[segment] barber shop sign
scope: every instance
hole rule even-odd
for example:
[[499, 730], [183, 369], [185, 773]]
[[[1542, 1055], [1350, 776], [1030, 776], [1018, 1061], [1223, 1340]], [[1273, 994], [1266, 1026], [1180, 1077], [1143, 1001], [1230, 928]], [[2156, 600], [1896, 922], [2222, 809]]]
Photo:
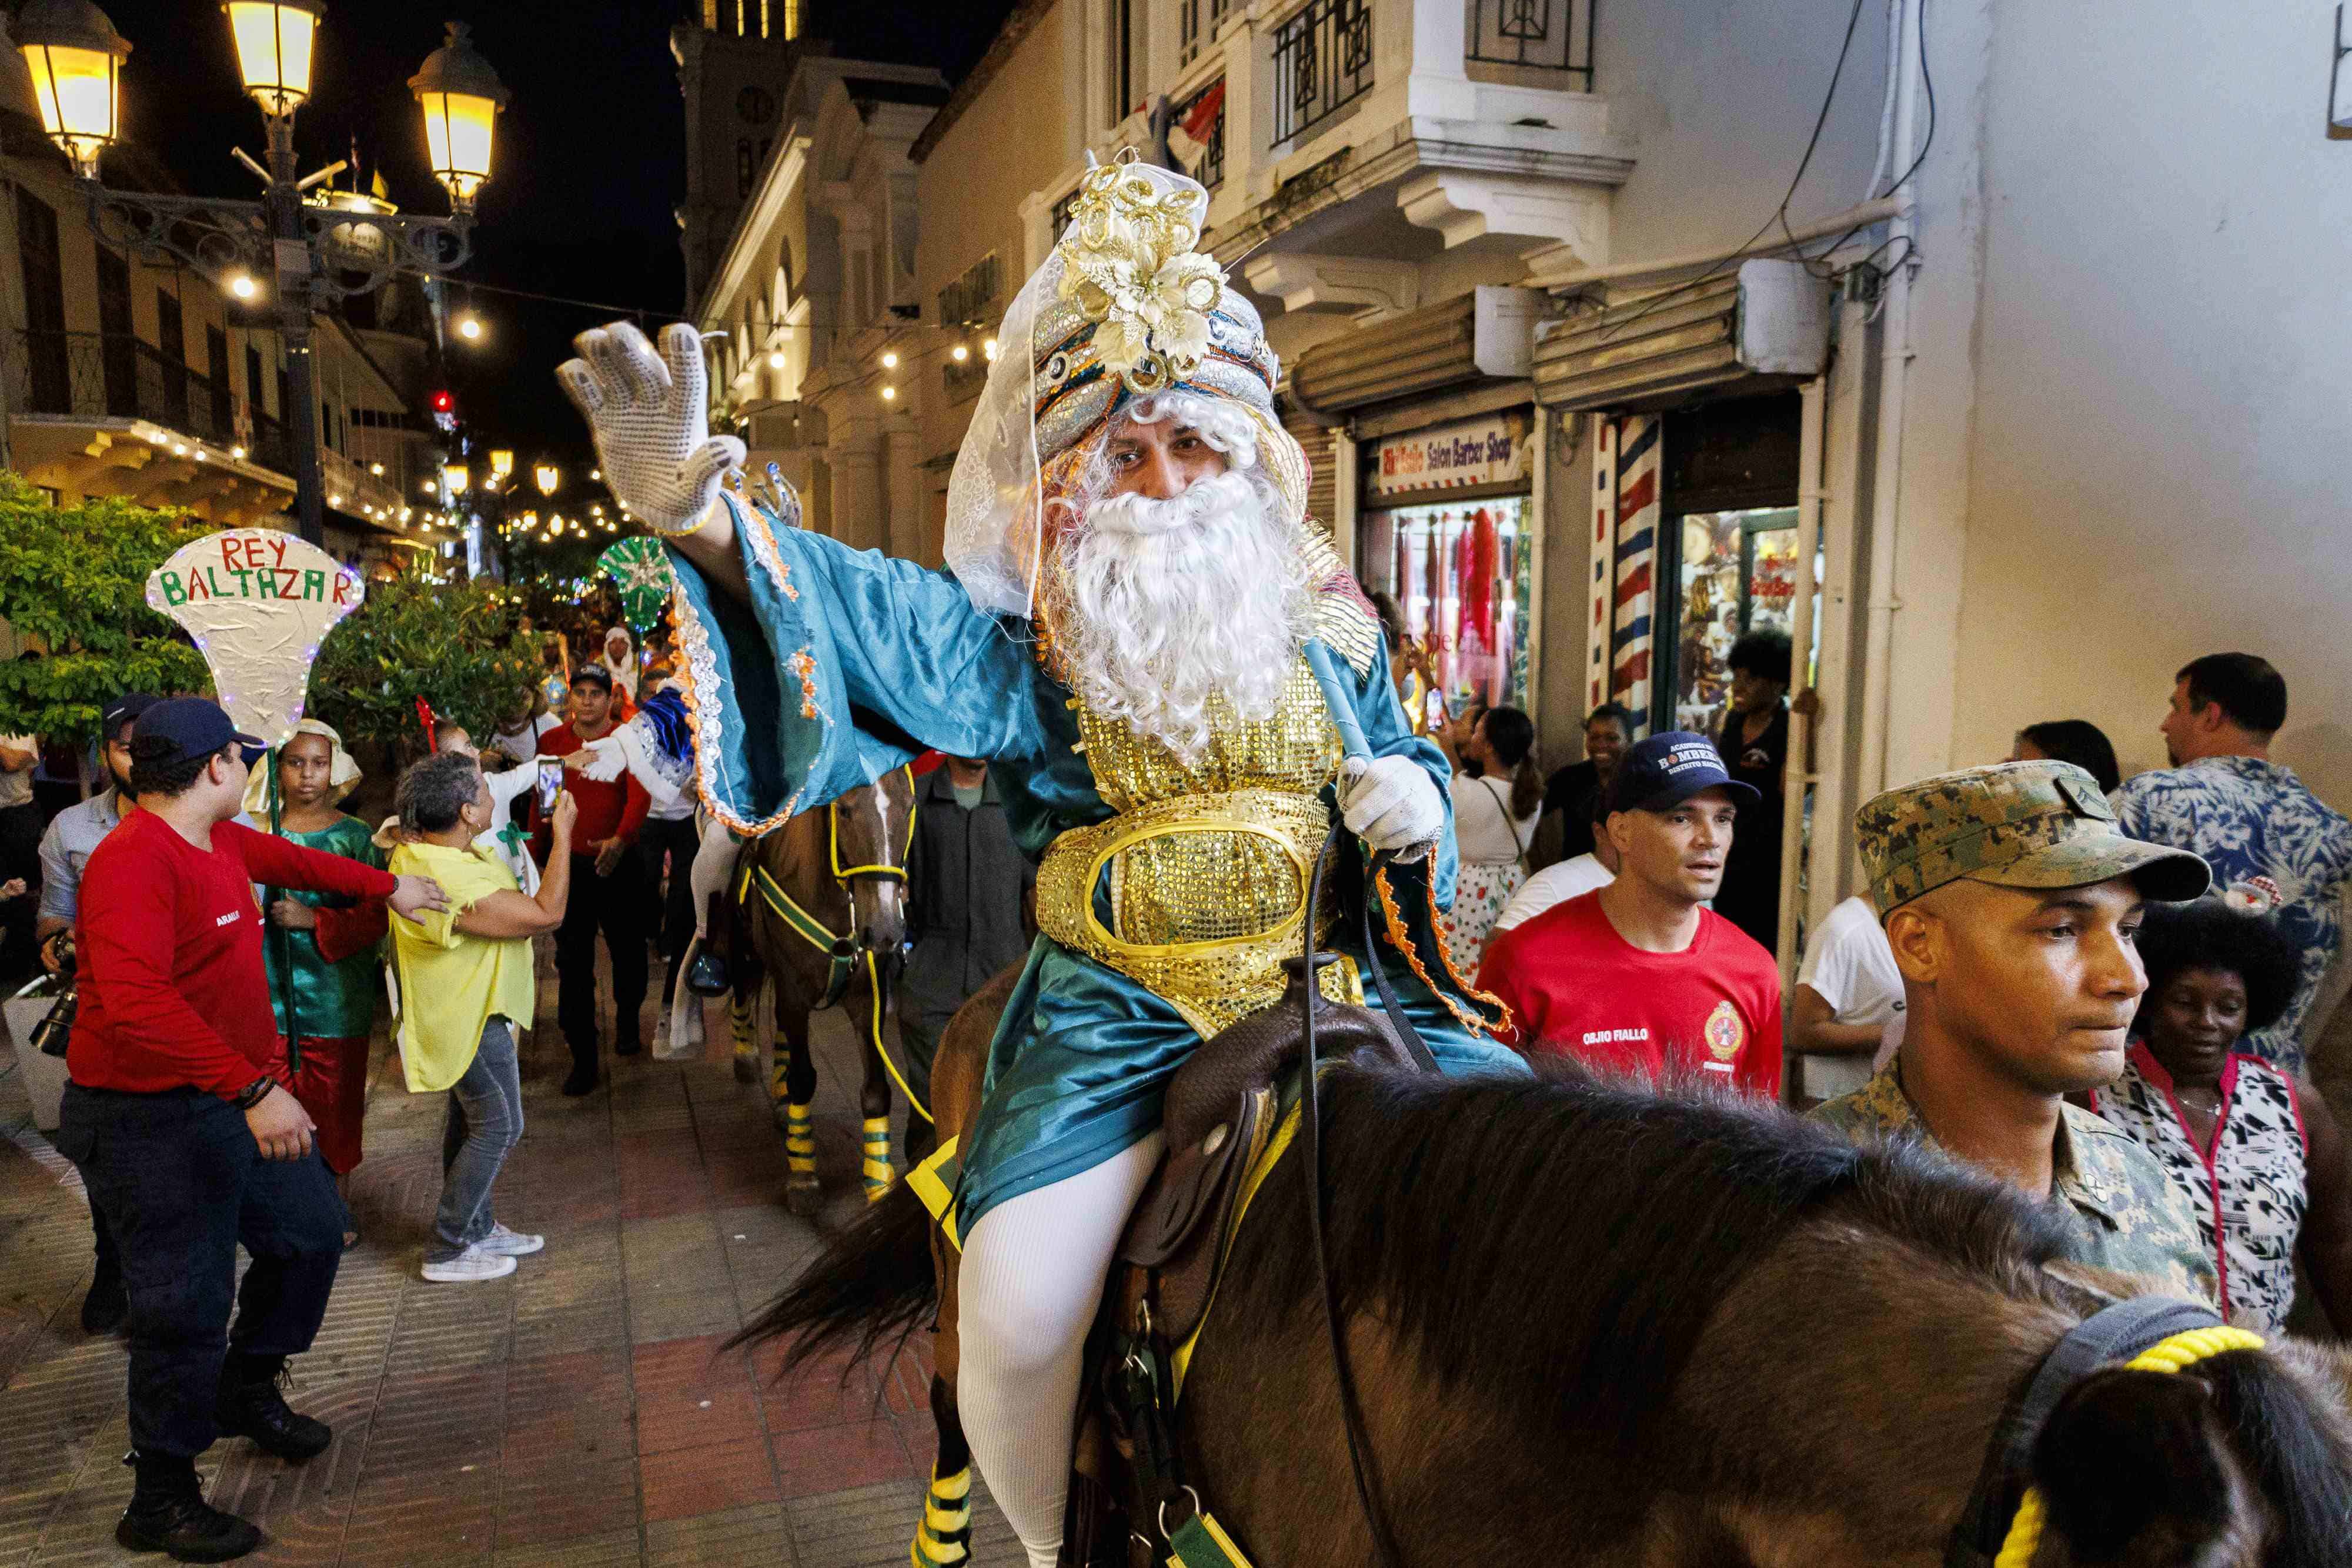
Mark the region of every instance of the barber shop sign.
[[1381, 444], [1368, 493], [1374, 498], [1423, 490], [1526, 482], [1529, 476], [1529, 415], [1522, 408], [1394, 437]]

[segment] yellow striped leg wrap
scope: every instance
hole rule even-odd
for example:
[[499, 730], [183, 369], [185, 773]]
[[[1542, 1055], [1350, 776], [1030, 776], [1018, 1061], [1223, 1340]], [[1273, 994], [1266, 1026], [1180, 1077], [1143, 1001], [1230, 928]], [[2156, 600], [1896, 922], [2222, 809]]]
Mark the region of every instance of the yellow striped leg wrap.
[[865, 1118], [863, 1124], [863, 1154], [861, 1168], [867, 1201], [877, 1201], [887, 1191], [895, 1177], [891, 1161], [889, 1122], [887, 1116]]
[[738, 995], [730, 999], [729, 1009], [734, 1055], [740, 1059], [756, 1061], [757, 1047], [753, 1033], [753, 1013], [751, 1005]]
[[947, 1477], [933, 1477], [927, 1492], [924, 1514], [910, 1551], [911, 1568], [939, 1568], [964, 1562], [968, 1558], [971, 1522], [970, 1498], [971, 1473], [968, 1467]]
[[786, 1101], [786, 1146], [789, 1174], [793, 1181], [813, 1183], [816, 1180], [815, 1152], [809, 1103]]

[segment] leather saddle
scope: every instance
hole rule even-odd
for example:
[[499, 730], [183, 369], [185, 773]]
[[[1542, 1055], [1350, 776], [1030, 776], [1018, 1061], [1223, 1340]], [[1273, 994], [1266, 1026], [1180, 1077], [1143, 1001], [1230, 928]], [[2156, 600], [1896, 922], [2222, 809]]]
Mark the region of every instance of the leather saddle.
[[[1285, 959], [1288, 980], [1281, 999], [1242, 1019], [1202, 1043], [1169, 1082], [1163, 1113], [1165, 1152], [1122, 1234], [1117, 1255], [1119, 1263], [1145, 1273], [1141, 1287], [1165, 1343], [1179, 1345], [1191, 1337], [1205, 1311], [1246, 1176], [1275, 1132], [1282, 1083], [1302, 1060], [1307, 959]], [[1318, 989], [1313, 992], [1318, 1059], [1411, 1070], [1413, 1060], [1384, 1015], [1366, 1008], [1331, 1001]], [[1318, 971], [1337, 959], [1326, 952], [1312, 960]]]

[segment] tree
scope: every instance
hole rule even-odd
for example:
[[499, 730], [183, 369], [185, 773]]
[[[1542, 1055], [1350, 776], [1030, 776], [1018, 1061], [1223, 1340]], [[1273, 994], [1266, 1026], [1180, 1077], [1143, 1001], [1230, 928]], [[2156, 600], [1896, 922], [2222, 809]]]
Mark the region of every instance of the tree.
[[509, 596], [486, 581], [437, 585], [422, 570], [413, 567], [389, 582], [373, 585], [365, 602], [328, 634], [311, 674], [311, 708], [348, 740], [369, 740], [414, 747], [423, 741], [416, 700], [428, 703], [439, 722], [458, 724], [483, 740], [524, 707], [538, 679], [538, 656], [530, 643], [518, 635]]
[[181, 510], [147, 508], [116, 497], [95, 497], [60, 507], [18, 474], [0, 470], [0, 615], [47, 656], [0, 661], [0, 731], [83, 741], [96, 739], [105, 705], [126, 691], [210, 693], [211, 680], [203, 658], [174, 623], [145, 605], [146, 578], [178, 549], [216, 528]]

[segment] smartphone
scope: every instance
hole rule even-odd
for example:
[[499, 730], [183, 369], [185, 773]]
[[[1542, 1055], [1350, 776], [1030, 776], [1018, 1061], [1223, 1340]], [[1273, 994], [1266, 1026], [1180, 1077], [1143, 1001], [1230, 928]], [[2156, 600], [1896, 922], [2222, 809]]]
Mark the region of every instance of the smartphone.
[[541, 814], [551, 812], [556, 799], [562, 790], [564, 769], [560, 761], [541, 760], [538, 764], [538, 774], [536, 787], [538, 805]]

